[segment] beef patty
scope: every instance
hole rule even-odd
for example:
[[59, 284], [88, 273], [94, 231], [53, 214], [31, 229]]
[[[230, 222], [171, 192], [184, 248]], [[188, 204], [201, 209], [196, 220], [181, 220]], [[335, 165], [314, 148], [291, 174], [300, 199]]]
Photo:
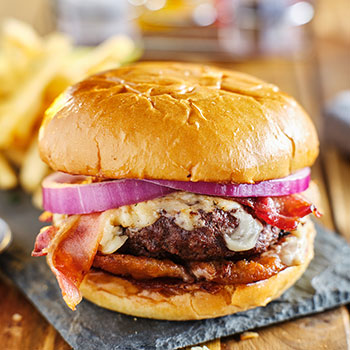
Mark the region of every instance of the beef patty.
[[174, 219], [163, 215], [153, 224], [138, 230], [126, 228], [124, 234], [128, 236], [127, 240], [124, 244], [118, 251], [118, 253], [162, 259], [169, 259], [177, 261], [205, 261], [216, 260], [221, 258], [230, 259], [239, 259], [251, 257], [267, 250], [269, 246], [277, 241], [279, 237], [285, 233], [281, 230], [262, 222], [263, 228], [259, 235], [257, 242], [254, 248], [246, 251], [237, 252], [229, 250], [226, 245], [224, 238], [224, 232], [230, 229], [235, 229], [239, 223], [237, 219], [232, 213], [220, 209], [216, 209], [211, 212], [198, 211], [205, 225], [189, 231], [182, 228], [176, 224]]

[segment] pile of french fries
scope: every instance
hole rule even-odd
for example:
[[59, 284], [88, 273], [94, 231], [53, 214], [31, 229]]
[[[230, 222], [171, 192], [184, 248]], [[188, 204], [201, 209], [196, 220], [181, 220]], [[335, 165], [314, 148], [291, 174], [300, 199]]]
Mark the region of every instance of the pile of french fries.
[[50, 170], [40, 159], [37, 144], [37, 132], [46, 109], [56, 97], [70, 85], [77, 82], [94, 73], [113, 68], [137, 58], [139, 52], [130, 38], [123, 36], [112, 37], [100, 45], [94, 48], [74, 47], [71, 40], [67, 35], [60, 33], [53, 33], [44, 37], [39, 36], [29, 25], [14, 19], [7, 19], [1, 24], [0, 35], [0, 190], [7, 190], [21, 185], [24, 190], [33, 194], [34, 203], [39, 206], [41, 202], [40, 183]]

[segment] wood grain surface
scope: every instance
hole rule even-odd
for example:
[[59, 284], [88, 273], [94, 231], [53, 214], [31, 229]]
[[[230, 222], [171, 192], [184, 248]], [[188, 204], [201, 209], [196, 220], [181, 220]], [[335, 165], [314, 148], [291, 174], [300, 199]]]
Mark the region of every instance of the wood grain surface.
[[256, 338], [240, 341], [239, 336], [223, 342], [222, 349], [229, 350], [256, 350], [267, 349], [272, 350], [291, 349], [295, 350], [316, 349], [324, 349], [341, 350], [346, 349], [346, 344], [344, 341], [349, 335], [349, 327], [344, 327], [344, 324], [349, 324], [349, 315], [345, 308], [338, 308], [337, 310], [325, 312], [317, 316], [305, 317], [292, 322], [288, 322], [277, 326], [271, 327], [257, 331], [258, 337]]
[[39, 313], [30, 303], [24, 295], [7, 279], [2, 275], [0, 275], [0, 348], [4, 350], [65, 350], [71, 348], [56, 331]]
[[[305, 56], [282, 59], [263, 59], [239, 63], [225, 63], [226, 67], [248, 72], [268, 81], [276, 83], [284, 90], [297, 98], [314, 119], [323, 141], [322, 110], [325, 102], [342, 89], [350, 87], [350, 2], [346, 0], [318, 0], [318, 10], [314, 24], [315, 39], [312, 53]], [[208, 348], [212, 350], [224, 349], [229, 350], [268, 350], [291, 349], [295, 350], [350, 349], [349, 313], [347, 307], [341, 307], [334, 310], [258, 330], [253, 339], [241, 340], [240, 335], [207, 344]], [[44, 319], [13, 284], [0, 275], [0, 348], [7, 350], [65, 350], [70, 348], [56, 331]], [[320, 188], [324, 215], [321, 221], [328, 228], [335, 229], [350, 242], [350, 159], [342, 154], [338, 150], [322, 141], [320, 157], [313, 168], [313, 176]], [[0, 7], [0, 17], [5, 15], [4, 9], [11, 9], [11, 15], [16, 14], [14, 8], [18, 9], [19, 17], [28, 17], [30, 13], [25, 11], [25, 6], [15, 7], [6, 2], [6, 6]], [[34, 21], [38, 16], [31, 8]], [[47, 3], [43, 0], [32, 3]], [[19, 4], [19, 0], [14, 0], [13, 4]]]

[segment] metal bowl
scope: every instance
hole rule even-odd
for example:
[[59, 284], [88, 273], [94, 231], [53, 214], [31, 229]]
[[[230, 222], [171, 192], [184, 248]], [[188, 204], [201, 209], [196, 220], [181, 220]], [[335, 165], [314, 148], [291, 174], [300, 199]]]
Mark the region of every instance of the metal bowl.
[[0, 253], [4, 251], [10, 244], [12, 240], [12, 234], [10, 229], [8, 225], [4, 220], [0, 218]]

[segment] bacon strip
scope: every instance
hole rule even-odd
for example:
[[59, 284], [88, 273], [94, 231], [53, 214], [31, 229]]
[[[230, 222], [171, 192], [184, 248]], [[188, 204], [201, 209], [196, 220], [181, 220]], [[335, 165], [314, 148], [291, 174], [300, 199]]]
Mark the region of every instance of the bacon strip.
[[257, 217], [265, 221], [266, 223], [284, 230], [292, 230], [296, 229], [300, 218], [312, 213], [317, 217], [321, 217], [321, 214], [312, 203], [299, 194], [292, 194], [294, 195], [276, 197], [236, 198], [234, 200], [253, 209]]
[[287, 267], [281, 262], [279, 258], [271, 257], [262, 257], [255, 260], [240, 260], [236, 262], [228, 261], [195, 262], [188, 263], [191, 272], [199, 281], [202, 280], [224, 284], [245, 284], [252, 283], [269, 278]]
[[44, 222], [51, 222], [53, 218], [53, 214], [51, 212], [45, 211], [39, 216], [39, 221]]
[[186, 264], [186, 267], [168, 260], [162, 260], [151, 258], [130, 256], [132, 255], [114, 253], [109, 255], [96, 255], [93, 265], [94, 267], [118, 276], [130, 276], [136, 280], [151, 280], [157, 278], [175, 278], [188, 283], [204, 281], [222, 284], [245, 284], [252, 283], [269, 278], [287, 267], [280, 259], [279, 257], [261, 256], [251, 260], [228, 261], [224, 260], [196, 262], [190, 262]]
[[37, 257], [47, 255], [47, 249], [50, 243], [54, 237], [57, 231], [57, 228], [53, 226], [46, 226], [41, 229], [40, 232], [36, 238], [34, 249], [31, 254], [32, 256]]
[[130, 276], [136, 279], [145, 280], [163, 277], [176, 278], [182, 279], [186, 282], [193, 282], [193, 277], [187, 273], [184, 267], [169, 260], [160, 260], [152, 258], [122, 254], [115, 254], [103, 255], [97, 254], [92, 265], [97, 268], [100, 268], [115, 275]]
[[70, 216], [61, 223], [59, 228], [51, 227], [45, 228], [39, 234], [36, 241], [35, 247], [32, 253], [33, 257], [47, 254], [47, 261], [52, 271], [56, 277], [62, 292], [63, 297], [67, 305], [73, 310], [82, 298], [79, 287], [85, 275], [90, 269], [97, 251], [99, 243], [102, 237], [102, 231], [99, 227], [99, 218], [100, 214], [91, 214], [87, 215], [74, 215]]

